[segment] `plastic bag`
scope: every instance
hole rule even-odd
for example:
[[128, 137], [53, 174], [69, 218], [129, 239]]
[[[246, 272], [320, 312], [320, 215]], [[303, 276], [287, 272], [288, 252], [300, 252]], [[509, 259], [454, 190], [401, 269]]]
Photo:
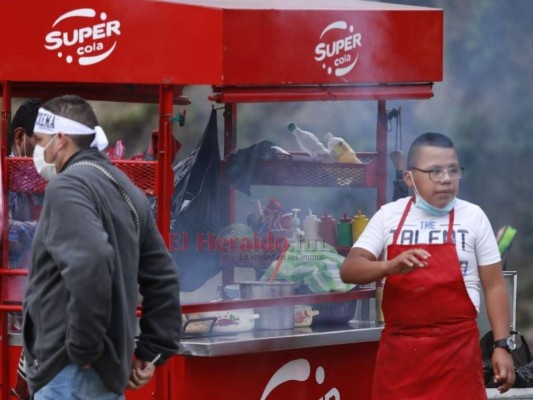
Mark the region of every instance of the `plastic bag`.
[[[308, 244], [303, 242], [290, 245], [284, 254], [282, 262], [278, 272], [276, 278], [299, 284], [305, 284], [312, 293], [341, 292], [345, 292], [353, 289], [356, 285], [344, 283], [341, 279], [339, 269], [345, 257], [338, 254], [332, 246], [326, 243], [319, 243], [318, 246]], [[260, 279], [263, 280], [269, 280], [272, 275], [278, 260], [274, 260], [270, 265]]]
[[178, 266], [180, 277], [181, 290], [189, 292], [197, 289], [220, 271], [218, 259], [218, 253], [209, 247], [208, 240], [210, 236], [215, 237], [221, 228], [221, 220], [219, 207], [220, 165], [220, 155], [218, 143], [217, 121], [216, 110], [213, 109], [208, 123], [197, 147], [189, 156], [173, 167], [174, 175], [174, 192], [172, 198], [171, 234], [180, 245], [173, 248], [171, 252]]
[[533, 387], [533, 361], [523, 366], [515, 369], [516, 378], [515, 383], [512, 387], [519, 388], [528, 388]]
[[271, 160], [273, 152], [272, 147], [275, 144], [267, 140], [263, 140], [258, 143], [243, 149], [238, 150], [228, 155], [227, 162], [225, 168], [225, 177], [232, 187], [251, 197], [250, 188], [254, 174], [257, 162], [263, 160]]
[[[518, 335], [520, 339], [520, 343], [517, 343], [517, 347], [511, 353], [515, 366], [516, 380], [513, 387], [533, 387], [533, 356], [531, 353], [529, 346], [521, 332], [511, 331], [511, 335]], [[481, 338], [480, 343], [482, 353], [484, 381], [487, 388], [495, 388], [499, 385], [493, 381], [494, 374], [492, 369], [491, 360], [494, 348], [494, 340], [492, 331], [489, 331]]]

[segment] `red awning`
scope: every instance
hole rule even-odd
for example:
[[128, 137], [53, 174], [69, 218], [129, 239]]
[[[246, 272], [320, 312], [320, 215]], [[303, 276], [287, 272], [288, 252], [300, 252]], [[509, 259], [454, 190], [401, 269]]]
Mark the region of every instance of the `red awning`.
[[[79, 0], [45, 2], [37, 0], [0, 1], [2, 53], [0, 61], [0, 81], [23, 82], [72, 82], [150, 85], [169, 84], [176, 85], [207, 84], [219, 87], [272, 87], [377, 85], [370, 91], [381, 91], [389, 85], [424, 84], [442, 80], [443, 70], [443, 11], [437, 9], [352, 0], [291, 0], [282, 3], [274, 0], [193, 0], [170, 1], [138, 0], [94, 0], [89, 3]], [[346, 89], [340, 89], [334, 96], [342, 96]], [[22, 15], [25, 27], [20, 25]]]

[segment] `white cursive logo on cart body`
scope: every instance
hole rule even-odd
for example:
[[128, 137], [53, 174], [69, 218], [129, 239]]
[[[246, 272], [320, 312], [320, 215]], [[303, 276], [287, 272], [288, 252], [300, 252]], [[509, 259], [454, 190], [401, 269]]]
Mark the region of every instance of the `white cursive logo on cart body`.
[[[108, 58], [113, 52], [117, 44], [116, 38], [121, 35], [120, 27], [121, 25], [118, 20], [109, 20], [107, 15], [104, 11], [99, 14], [93, 9], [89, 8], [83, 8], [70, 11], [65, 13], [55, 20], [52, 26], [53, 30], [48, 33], [45, 38], [45, 49], [52, 51], [57, 51], [58, 58], [63, 58], [69, 65], [77, 59], [78, 65], [85, 66], [96, 64]], [[73, 29], [60, 30], [61, 25], [71, 24], [80, 20], [84, 23]]]
[[[281, 385], [290, 381], [298, 381], [305, 382], [311, 377], [311, 366], [308, 360], [302, 358], [290, 361], [278, 369], [272, 376], [266, 386], [261, 397], [261, 400], [267, 400], [272, 391]], [[316, 400], [341, 400], [340, 392], [335, 388], [331, 388], [326, 394], [318, 399]], [[315, 381], [320, 385], [324, 383], [325, 377], [324, 367], [318, 366], [315, 372]]]
[[322, 64], [322, 68], [326, 70], [329, 75], [333, 74], [338, 77], [348, 74], [355, 66], [359, 57], [358, 49], [362, 46], [362, 34], [355, 32], [353, 25], [349, 25], [346, 21], [336, 21], [327, 26], [320, 35], [319, 42], [315, 48], [315, 53], [314, 60]]

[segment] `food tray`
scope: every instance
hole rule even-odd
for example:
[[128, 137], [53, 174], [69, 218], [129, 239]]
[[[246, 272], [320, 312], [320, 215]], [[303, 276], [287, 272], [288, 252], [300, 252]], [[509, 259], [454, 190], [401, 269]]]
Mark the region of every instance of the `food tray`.
[[[312, 304], [313, 309], [319, 311], [319, 314], [313, 317], [312, 325], [329, 324], [339, 324], [346, 323], [354, 318], [356, 310], [357, 300], [347, 300], [332, 302], [325, 302]], [[310, 294], [312, 293], [306, 285], [301, 285], [296, 290], [296, 294]], [[357, 291], [357, 287], [351, 290], [353, 291]]]
[[318, 310], [319, 314], [313, 317], [313, 325], [342, 323], [346, 323], [354, 318], [357, 302], [357, 300], [347, 300], [345, 301], [313, 304], [313, 309]]
[[[13, 157], [6, 158], [8, 182], [8, 191], [12, 192], [43, 193], [46, 187], [47, 182], [38, 174], [31, 158]], [[113, 160], [113, 164], [123, 171], [136, 185], [148, 195], [154, 195], [155, 181], [155, 171], [156, 161], [120, 160]]]
[[262, 185], [287, 186], [342, 187], [371, 187], [376, 185], [377, 165], [377, 153], [356, 153], [362, 164], [352, 164], [311, 160], [307, 161], [305, 156], [299, 156], [295, 154], [279, 154], [275, 160], [267, 161], [260, 161], [256, 164], [253, 179], [253, 184]]

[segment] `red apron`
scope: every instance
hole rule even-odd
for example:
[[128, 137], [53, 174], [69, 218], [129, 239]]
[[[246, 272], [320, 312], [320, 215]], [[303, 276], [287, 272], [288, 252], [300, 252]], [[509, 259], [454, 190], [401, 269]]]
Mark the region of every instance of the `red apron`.
[[409, 200], [395, 233], [392, 244], [388, 246], [388, 259], [392, 259], [404, 251], [415, 248], [425, 249], [431, 254], [427, 266], [408, 273], [391, 275], [386, 278], [382, 304], [385, 320], [385, 325], [380, 342], [375, 369], [372, 400], [474, 400], [487, 399], [482, 372], [482, 359], [479, 342], [479, 334], [476, 322], [477, 312], [468, 295], [461, 272], [455, 245], [452, 241], [454, 210], [449, 213], [449, 225], [445, 244], [397, 245], [397, 240], [413, 201]]

